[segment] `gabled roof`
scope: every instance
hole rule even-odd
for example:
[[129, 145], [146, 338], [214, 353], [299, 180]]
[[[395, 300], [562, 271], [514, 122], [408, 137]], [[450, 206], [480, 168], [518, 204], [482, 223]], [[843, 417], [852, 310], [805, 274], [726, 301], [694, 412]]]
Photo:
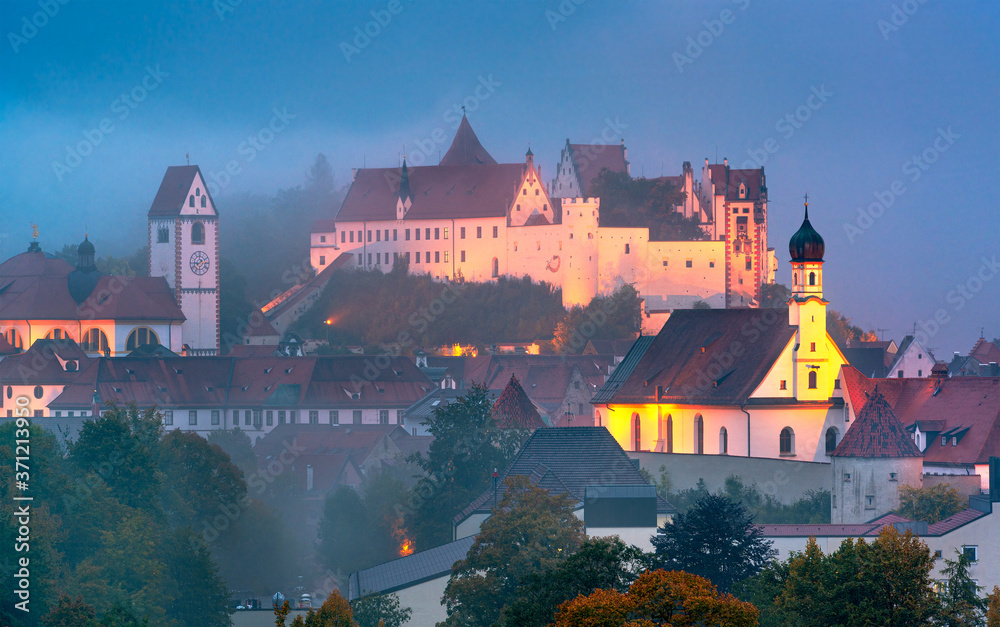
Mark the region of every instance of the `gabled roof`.
[[600, 175], [603, 169], [618, 173], [628, 171], [624, 145], [614, 144], [568, 144], [571, 156], [579, 181], [582, 197], [589, 197], [593, 179]]
[[492, 416], [500, 429], [528, 429], [533, 430], [547, 426], [539, 414], [537, 410], [517, 380], [516, 375], [512, 374], [510, 380], [493, 405], [492, 410]]
[[[757, 169], [735, 169], [723, 164], [709, 164], [710, 175], [715, 187], [715, 195], [725, 195], [725, 201], [754, 201], [762, 199], [761, 189], [764, 182], [763, 168]], [[746, 187], [746, 198], [740, 198], [739, 188], [742, 182]]]
[[[788, 325], [785, 310], [745, 309], [719, 309], [715, 310], [677, 310], [669, 318], [627, 378], [610, 397], [603, 401], [607, 403], [647, 403], [654, 399], [658, 385], [662, 390], [661, 400], [678, 403], [697, 403], [737, 405], [745, 401], [761, 383], [795, 333], [795, 328]], [[750, 344], [744, 329], [764, 326], [756, 342]], [[732, 359], [732, 347], [737, 345], [748, 352], [749, 358]], [[768, 311], [777, 318], [773, 325], [759, 324]], [[719, 363], [733, 363], [727, 368], [720, 368]]]
[[[587, 486], [606, 485], [644, 485], [649, 483], [610, 433], [604, 427], [565, 427], [557, 429], [537, 429], [518, 452], [514, 459], [499, 477], [499, 489], [496, 496], [490, 488], [454, 518], [457, 524], [475, 513], [490, 513], [495, 497], [497, 502], [502, 499], [505, 479], [509, 476], [527, 476], [537, 485], [571, 494], [582, 505]], [[668, 502], [658, 498], [658, 512], [664, 513], [676, 511]]]
[[[526, 164], [494, 164], [490, 165], [448, 165], [408, 167], [409, 184], [412, 194], [412, 205], [403, 220], [423, 219], [505, 217], [518, 188], [525, 176]], [[401, 181], [401, 168], [359, 169], [336, 218], [337, 222], [372, 220], [396, 220], [396, 207]]]
[[603, 404], [608, 402], [622, 386], [631, 374], [653, 342], [656, 336], [647, 335], [638, 337], [621, 362], [615, 369], [606, 382], [597, 392], [591, 402], [595, 404]]
[[475, 540], [475, 536], [469, 536], [453, 542], [403, 557], [366, 569], [351, 574], [349, 580], [349, 600], [353, 601], [368, 594], [387, 594], [416, 585], [429, 580], [450, 575], [453, 566], [456, 562], [464, 559]]
[[412, 420], [422, 422], [429, 422], [433, 418], [435, 409], [445, 406], [456, 399], [467, 394], [468, 390], [465, 389], [435, 388], [424, 397], [413, 404], [405, 410], [405, 416], [408, 420]]
[[893, 412], [892, 408], [876, 386], [839, 444], [829, 456], [834, 457], [897, 458], [906, 457], [920, 457], [922, 454]]
[[987, 341], [981, 336], [976, 344], [970, 352], [969, 356], [974, 358], [982, 364], [987, 364], [991, 362], [996, 362], [1000, 363], [1000, 348], [996, 343]]
[[635, 343], [635, 338], [628, 338], [603, 340], [589, 340], [582, 354], [612, 355], [617, 356], [625, 356]]
[[878, 378], [884, 378], [888, 372], [886, 364], [886, 352], [884, 348], [870, 347], [864, 347], [860, 348], [845, 348], [841, 350], [850, 364], [869, 377]]
[[869, 379], [850, 366], [844, 366], [842, 371], [846, 393], [856, 413], [876, 386], [893, 410], [894, 414], [904, 426], [911, 427], [918, 421], [933, 420], [945, 420], [947, 430], [969, 427], [953, 446], [951, 439], [943, 446], [938, 437], [928, 442], [923, 454], [925, 464], [987, 464], [990, 456], [1000, 456], [1000, 377], [906, 378]]
[[451, 145], [449, 149], [441, 160], [439, 165], [496, 165], [496, 162], [483, 147], [468, 121], [467, 117], [464, 115]]
[[[171, 166], [167, 168], [160, 186], [149, 211], [149, 217], [166, 217], [179, 216], [188, 198], [188, 194], [194, 182], [196, 175], [200, 176], [202, 181], [206, 181], [197, 165], [187, 165], [183, 166]], [[206, 186], [202, 193], [209, 197], [208, 203], [211, 214], [215, 216], [215, 205]]]

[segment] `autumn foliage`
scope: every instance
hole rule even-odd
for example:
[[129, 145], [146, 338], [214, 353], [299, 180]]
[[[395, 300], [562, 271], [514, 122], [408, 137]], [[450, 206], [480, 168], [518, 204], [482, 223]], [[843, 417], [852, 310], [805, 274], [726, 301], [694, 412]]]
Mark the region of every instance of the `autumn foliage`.
[[735, 627], [750, 627], [758, 625], [758, 611], [752, 604], [741, 601], [728, 594], [719, 594], [718, 590], [709, 580], [681, 571], [654, 570], [642, 573], [625, 594], [612, 590], [599, 590], [588, 596], [580, 596], [563, 604], [556, 615], [555, 627], [643, 627], [655, 625], [670, 625], [676, 627], [703, 625], [725, 625]]

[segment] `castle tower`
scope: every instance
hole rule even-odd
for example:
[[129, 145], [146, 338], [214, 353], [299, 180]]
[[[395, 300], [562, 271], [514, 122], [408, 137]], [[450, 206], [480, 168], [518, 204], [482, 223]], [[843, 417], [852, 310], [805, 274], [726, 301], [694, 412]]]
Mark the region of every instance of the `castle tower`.
[[830, 347], [826, 327], [826, 309], [828, 302], [823, 296], [823, 259], [825, 244], [822, 238], [811, 225], [808, 216], [808, 203], [806, 200], [804, 221], [789, 243], [792, 271], [792, 295], [789, 301], [789, 324], [797, 328], [795, 353], [793, 357], [795, 368], [793, 377], [794, 395], [799, 400], [826, 400], [831, 396], [833, 381], [838, 375], [835, 363], [830, 361]]
[[220, 347], [219, 324], [219, 281], [218, 214], [198, 166], [173, 166], [168, 167], [148, 214], [151, 277], [165, 277], [186, 319], [182, 326], [182, 341], [186, 355], [217, 355]]

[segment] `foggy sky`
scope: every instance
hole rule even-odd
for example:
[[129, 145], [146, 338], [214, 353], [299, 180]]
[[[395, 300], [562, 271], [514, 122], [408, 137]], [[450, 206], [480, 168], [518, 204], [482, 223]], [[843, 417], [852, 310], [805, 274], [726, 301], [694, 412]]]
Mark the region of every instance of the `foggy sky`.
[[[101, 253], [127, 254], [145, 243], [145, 216], [166, 166], [184, 164], [186, 152], [210, 179], [235, 160], [241, 172], [229, 181], [214, 176], [224, 232], [227, 195], [246, 192], [268, 193], [299, 184], [318, 151], [328, 155], [340, 185], [349, 183], [351, 167], [396, 165], [405, 148], [409, 159], [433, 164], [448, 147], [464, 102], [483, 145], [500, 162], [520, 162], [529, 144], [548, 181], [566, 139], [585, 144], [602, 135], [627, 141], [633, 175], [679, 174], [682, 162], [728, 157], [731, 166], [764, 162], [769, 191], [769, 244], [778, 250], [780, 282], [789, 282], [787, 241], [802, 220], [802, 194], [809, 192], [812, 223], [827, 241], [826, 296], [834, 308], [898, 341], [920, 321], [948, 319], [928, 341], [939, 360], [970, 349], [983, 326], [988, 339], [1000, 335], [1000, 269], [983, 262], [1000, 257], [1000, 218], [990, 190], [997, 178], [1000, 6], [995, 2], [766, 2], [755, 0], [686, 3], [579, 0], [492, 3], [380, 1], [368, 4], [229, 1], [183, 2], [0, 1], [0, 259], [25, 250], [35, 221], [47, 251], [81, 240], [86, 229]], [[82, 144], [89, 154], [76, 161], [66, 149]], [[857, 213], [880, 199], [871, 220]]]

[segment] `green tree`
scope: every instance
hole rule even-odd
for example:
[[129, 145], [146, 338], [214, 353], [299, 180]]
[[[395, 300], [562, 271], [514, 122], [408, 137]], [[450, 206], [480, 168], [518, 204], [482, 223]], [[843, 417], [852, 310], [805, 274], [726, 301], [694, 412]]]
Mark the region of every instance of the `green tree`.
[[344, 576], [378, 562], [372, 562], [366, 542], [371, 523], [370, 517], [361, 495], [355, 490], [346, 486], [341, 486], [332, 494], [327, 496], [324, 508], [324, 513], [318, 528], [318, 549], [320, 561], [332, 572]]
[[420, 551], [451, 541], [453, 518], [465, 507], [489, 488], [493, 468], [503, 469], [513, 457], [525, 434], [515, 430], [502, 430], [497, 428], [491, 412], [493, 400], [488, 388], [475, 384], [466, 394], [445, 405], [436, 407], [429, 431], [434, 437], [426, 457], [421, 456], [415, 459], [425, 474], [411, 492], [406, 506], [402, 508]]
[[208, 443], [219, 447], [229, 456], [231, 462], [242, 471], [244, 478], [248, 478], [257, 471], [257, 460], [249, 435], [238, 426], [231, 429], [212, 430], [207, 437]]
[[246, 297], [248, 281], [235, 264], [223, 256], [219, 263], [219, 280], [220, 284], [219, 305], [219, 327], [222, 346], [221, 354], [227, 354], [233, 346], [243, 344], [245, 333], [253, 330], [249, 326], [259, 319], [253, 316], [257, 308]]
[[521, 582], [516, 599], [503, 611], [501, 623], [511, 627], [543, 627], [552, 623], [557, 609], [562, 603], [582, 595], [586, 596], [601, 588], [625, 592], [638, 576], [648, 567], [649, 559], [639, 548], [625, 543], [618, 537], [604, 538], [587, 538], [578, 551], [572, 554], [552, 570], [528, 575]]
[[701, 498], [686, 514], [677, 514], [673, 520], [666, 522], [652, 540], [658, 565], [664, 569], [681, 570], [709, 579], [723, 591], [728, 592], [736, 582], [757, 574], [775, 554], [770, 542], [764, 538], [762, 531], [754, 523], [753, 518], [742, 504], [722, 496], [711, 495]]
[[615, 590], [599, 590], [588, 596], [580, 596], [562, 605], [554, 623], [555, 627], [651, 627], [655, 625], [670, 625], [676, 627], [693, 627], [707, 625], [725, 625], [729, 627], [756, 627], [758, 613], [755, 607], [728, 594], [720, 594], [716, 586], [702, 577], [679, 571], [654, 570], [642, 573], [625, 594]]
[[[220, 514], [224, 515], [243, 506], [246, 495], [246, 484], [240, 472], [223, 449], [213, 445], [196, 433], [174, 430], [164, 436], [160, 445], [159, 461], [160, 471], [164, 476], [171, 475], [171, 481], [165, 482], [161, 500], [169, 520], [176, 524], [199, 527], [202, 522]], [[183, 473], [175, 473], [175, 469], [184, 469]]]
[[351, 606], [354, 620], [359, 627], [400, 627], [409, 620], [412, 614], [412, 609], [401, 607], [397, 594], [374, 594], [364, 596], [354, 601]]
[[696, 218], [686, 218], [674, 208], [684, 202], [687, 195], [668, 178], [647, 179], [643, 177], [633, 179], [627, 172], [612, 172], [604, 168], [591, 184], [590, 194], [601, 198], [600, 217], [602, 226], [645, 227], [650, 229], [650, 239], [656, 241], [677, 241], [704, 240], [706, 236]]
[[160, 489], [160, 476], [158, 468], [159, 439], [162, 433], [161, 419], [155, 410], [139, 410], [133, 405], [128, 407], [115, 406], [101, 415], [87, 420], [83, 423], [76, 441], [68, 446], [70, 459], [82, 473], [97, 477], [109, 486], [114, 497], [122, 503], [131, 507], [154, 509]]
[[779, 617], [783, 613], [787, 624], [806, 626], [845, 625], [883, 625], [895, 627], [931, 625], [937, 613], [939, 605], [930, 577], [933, 560], [926, 546], [910, 532], [901, 535], [893, 526], [886, 526], [874, 541], [868, 543], [864, 540], [845, 540], [837, 551], [825, 557], [811, 538], [804, 553], [793, 555], [788, 562], [788, 574], [784, 588], [775, 601]]
[[760, 627], [784, 627], [792, 623], [788, 619], [784, 611], [777, 606], [776, 601], [784, 590], [789, 576], [789, 566], [787, 561], [783, 562], [775, 560], [769, 563], [756, 575], [737, 583], [734, 587], [734, 593], [737, 598], [753, 604], [759, 611], [759, 619]]
[[170, 580], [174, 588], [173, 600], [168, 611], [169, 616], [191, 627], [229, 627], [232, 610], [230, 609], [228, 587], [219, 575], [208, 550], [190, 527], [184, 527], [173, 531], [168, 541], [169, 553], [168, 564]]
[[505, 493], [493, 514], [484, 523], [465, 559], [456, 563], [446, 588], [443, 601], [449, 614], [445, 625], [492, 625], [498, 621], [504, 607], [516, 599], [519, 588], [527, 576], [554, 568], [571, 553], [577, 550], [585, 538], [583, 523], [573, 512], [575, 501], [570, 495], [554, 495], [530, 482], [527, 477], [509, 477], [505, 483]]
[[937, 484], [932, 486], [924, 486], [917, 488], [907, 485], [901, 485], [898, 490], [900, 505], [897, 511], [900, 515], [910, 519], [922, 521], [932, 524], [936, 523], [966, 509], [966, 503], [959, 492], [948, 484]]
[[970, 559], [965, 553], [956, 550], [957, 560], [951, 560], [945, 558], [946, 567], [942, 572], [947, 578], [947, 582], [941, 598], [941, 608], [938, 618], [938, 622], [949, 627], [970, 627], [982, 624], [989, 600], [979, 597], [980, 588], [969, 574]]
[[622, 284], [609, 296], [596, 295], [586, 307], [574, 306], [556, 326], [554, 333], [554, 343], [556, 350], [562, 353], [582, 353], [589, 340], [604, 339], [634, 338], [641, 328], [641, 300], [633, 284]]

